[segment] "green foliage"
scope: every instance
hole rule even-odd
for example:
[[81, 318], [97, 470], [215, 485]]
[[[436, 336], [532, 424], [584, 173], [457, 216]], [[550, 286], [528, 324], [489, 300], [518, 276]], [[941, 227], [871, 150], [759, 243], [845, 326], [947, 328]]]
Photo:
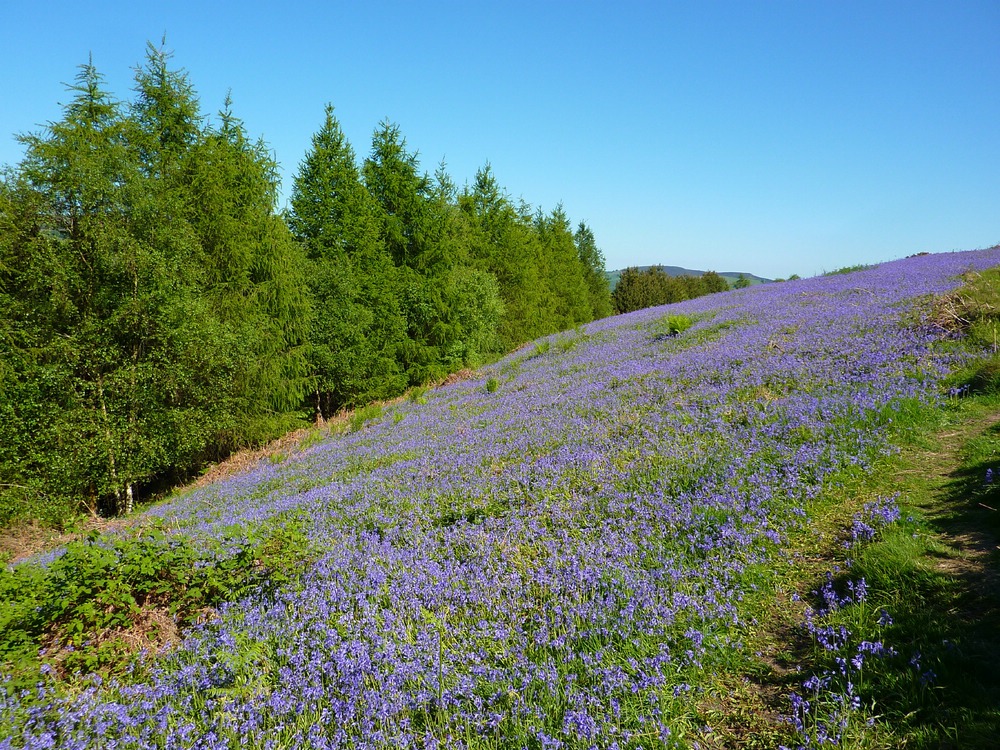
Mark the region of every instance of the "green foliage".
[[535, 343], [529, 358], [535, 358], [543, 356], [551, 350], [551, 339], [545, 339]]
[[[558, 207], [546, 216], [539, 211], [535, 218], [535, 229], [538, 236], [541, 250], [540, 277], [548, 292], [548, 305], [544, 316], [554, 331], [570, 329], [580, 323], [588, 322], [594, 318], [587, 279], [593, 276], [593, 269], [585, 269], [568, 219], [562, 207]], [[586, 270], [590, 270], [590, 276], [585, 275]]]
[[312, 148], [301, 165], [294, 182], [288, 219], [291, 229], [305, 247], [309, 257], [309, 285], [313, 302], [309, 352], [316, 412], [327, 419], [342, 408], [398, 395], [406, 383], [397, 357], [405, 334], [405, 321], [400, 310], [397, 288], [399, 276], [381, 239], [378, 206], [362, 183], [353, 152], [329, 104], [322, 129], [313, 136]]
[[733, 289], [742, 289], [747, 288], [752, 285], [750, 281], [744, 274], [740, 274], [737, 280], [733, 284]]
[[266, 432], [276, 413], [298, 407], [307, 386], [304, 354], [309, 304], [304, 292], [304, 256], [273, 209], [277, 191], [276, 168], [263, 143], [252, 144], [226, 105], [220, 128], [205, 128], [187, 76], [167, 69], [169, 55], [150, 46], [145, 66], [136, 71], [136, 99], [127, 109], [110, 98], [92, 64], [82, 66], [61, 119], [42, 132], [20, 137], [26, 148], [25, 160], [6, 175], [0, 195], [0, 334], [6, 352], [0, 386], [3, 391], [0, 460], [2, 522], [21, 516], [57, 521], [82, 507], [125, 514], [144, 486], [183, 475]]
[[823, 275], [829, 276], [830, 275], [846, 274], [868, 269], [873, 267], [869, 264], [856, 264], [839, 268], [832, 271], [826, 272]]
[[715, 272], [710, 271], [698, 277], [688, 275], [678, 276], [670, 276], [658, 265], [642, 271], [636, 268], [627, 268], [621, 272], [619, 280], [611, 297], [615, 312], [621, 314], [649, 307], [673, 303], [715, 292], [725, 291], [729, 288], [724, 278]]
[[592, 231], [584, 222], [580, 222], [574, 235], [574, 240], [582, 267], [592, 314], [592, 319], [598, 319], [606, 317], [612, 314], [610, 289], [606, 273], [605, 263], [603, 254], [596, 244], [596, 240]]
[[495, 377], [492, 376], [487, 379], [486, 384], [486, 389], [488, 393], [495, 393], [499, 388], [500, 384], [499, 380]]
[[659, 321], [656, 327], [664, 335], [671, 337], [677, 336], [687, 330], [694, 324], [694, 320], [689, 316], [681, 314], [669, 314]]
[[0, 572], [0, 671], [13, 676], [9, 688], [37, 682], [39, 665], [46, 664], [62, 676], [96, 671], [118, 673], [131, 661], [135, 651], [128, 646], [129, 634], [141, 636], [149, 643], [162, 643], [170, 635], [150, 626], [149, 614], [157, 610], [166, 616], [151, 622], [170, 622], [183, 629], [225, 601], [233, 601], [263, 588], [272, 592], [291, 583], [304, 562], [312, 554], [300, 522], [293, 518], [272, 522], [248, 535], [207, 542], [173, 535], [158, 527], [137, 530], [133, 535], [102, 537], [92, 532], [86, 539], [68, 544], [64, 553], [44, 567], [27, 563]]
[[409, 385], [421, 384], [498, 357], [524, 343], [610, 313], [602, 252], [590, 228], [581, 222], [574, 233], [562, 206], [547, 214], [503, 194], [487, 165], [461, 194], [442, 165], [431, 180], [395, 125], [386, 120], [374, 131], [371, 153], [360, 168], [330, 106], [294, 181], [287, 216], [276, 215], [277, 165], [265, 143], [252, 140], [227, 99], [213, 124], [207, 121], [187, 74], [170, 68], [170, 53], [150, 43], [129, 103], [115, 102], [92, 63], [82, 66], [60, 119], [38, 133], [22, 136], [26, 158], [0, 181], [0, 472], [0, 525], [21, 517], [60, 524], [84, 508], [108, 514], [125, 514], [154, 487], [182, 479], [239, 447], [263, 443], [282, 429], [299, 425], [306, 403], [320, 417], [398, 395]]
[[349, 421], [351, 430], [355, 432], [360, 430], [366, 422], [380, 419], [383, 415], [383, 408], [378, 404], [371, 404], [355, 411], [351, 416]]

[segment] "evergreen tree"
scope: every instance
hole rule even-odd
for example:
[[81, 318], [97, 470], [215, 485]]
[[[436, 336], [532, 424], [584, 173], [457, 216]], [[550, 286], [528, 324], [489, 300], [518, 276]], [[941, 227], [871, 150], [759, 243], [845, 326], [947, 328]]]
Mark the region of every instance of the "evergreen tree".
[[310, 359], [315, 381], [316, 412], [326, 418], [341, 407], [395, 395], [406, 385], [396, 358], [405, 333], [405, 323], [398, 307], [396, 270], [381, 240], [377, 205], [362, 184], [353, 151], [335, 117], [332, 106], [327, 106], [323, 127], [313, 137], [312, 148], [301, 165], [293, 185], [289, 223], [294, 235], [304, 243], [310, 262], [309, 283], [314, 305], [310, 338]]
[[408, 151], [398, 125], [385, 120], [373, 133], [371, 154], [363, 164], [364, 184], [380, 208], [383, 238], [396, 265], [424, 271], [436, 265], [441, 259], [436, 256], [427, 239], [430, 180], [419, 172], [419, 162], [416, 154]]
[[175, 174], [201, 135], [202, 119], [199, 102], [187, 75], [183, 70], [175, 71], [167, 66], [173, 54], [165, 50], [165, 39], [159, 48], [147, 43], [146, 65], [135, 70], [135, 99], [131, 106], [131, 121], [134, 127], [131, 137], [139, 152], [138, 156], [145, 174], [152, 178], [169, 178]]
[[374, 133], [371, 154], [362, 167], [365, 185], [381, 209], [382, 235], [400, 273], [400, 299], [407, 326], [407, 339], [400, 348], [400, 360], [411, 384], [433, 380], [468, 362], [467, 357], [482, 345], [482, 336], [466, 328], [470, 319], [465, 313], [469, 301], [463, 297], [463, 290], [485, 293], [496, 288], [487, 278], [474, 279], [464, 264], [471, 233], [465, 219], [451, 201], [455, 191], [441, 168], [436, 188], [427, 176], [420, 174], [417, 156], [409, 152], [397, 126], [384, 121]]
[[470, 244], [472, 258], [477, 267], [490, 272], [496, 279], [505, 310], [497, 329], [497, 347], [500, 352], [510, 351], [548, 330], [542, 322], [542, 290], [539, 269], [540, 250], [531, 217], [522, 215], [499, 186], [489, 164], [477, 171], [472, 190], [466, 190], [458, 201], [474, 230], [474, 240]]
[[546, 319], [553, 331], [565, 330], [593, 319], [594, 315], [583, 267], [566, 214], [560, 204], [547, 215], [538, 212], [535, 223], [542, 254], [542, 273], [546, 290], [553, 305], [547, 311]]
[[[283, 222], [274, 215], [275, 171], [260, 145], [250, 147], [230, 116], [222, 131], [201, 131], [197, 103], [184, 75], [166, 70], [166, 54], [150, 48], [146, 66], [136, 72], [137, 96], [127, 116], [105, 90], [92, 62], [82, 67], [61, 120], [41, 133], [24, 136], [26, 159], [5, 180], [0, 203], [0, 339], [6, 348], [0, 382], [5, 398], [0, 469], [19, 478], [0, 493], [18, 503], [45, 502], [53, 508], [109, 501], [108, 510], [128, 513], [136, 489], [163, 476], [181, 474], [208, 458], [264, 432], [275, 411], [295, 406], [302, 397], [305, 301], [299, 251]], [[12, 486], [22, 495], [8, 497]]]
[[591, 230], [584, 222], [580, 222], [574, 237], [578, 255], [582, 265], [592, 313], [594, 319], [606, 317], [612, 313], [609, 283], [607, 278], [604, 257], [596, 242], [595, 236]]
[[[232, 353], [240, 376], [233, 383], [233, 393], [244, 421], [253, 431], [255, 425], [266, 433], [269, 414], [296, 408], [310, 388], [306, 355], [309, 319], [305, 254], [275, 210], [278, 189], [277, 166], [262, 142], [250, 143], [242, 122], [233, 115], [228, 96], [218, 126], [207, 130], [186, 159], [191, 211], [189, 220], [201, 245], [207, 273], [205, 292], [222, 322], [234, 332], [239, 350]], [[237, 441], [252, 437], [249, 432], [237, 436]]]

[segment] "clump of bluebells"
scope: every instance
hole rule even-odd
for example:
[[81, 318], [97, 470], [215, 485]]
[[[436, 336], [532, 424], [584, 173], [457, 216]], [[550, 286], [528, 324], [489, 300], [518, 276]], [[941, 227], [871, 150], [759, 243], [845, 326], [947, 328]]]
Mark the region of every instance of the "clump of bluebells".
[[[908, 259], [864, 271], [720, 294], [597, 321], [564, 347], [556, 336], [510, 356], [475, 377], [359, 417], [356, 424], [281, 460], [171, 499], [148, 512], [190, 539], [220, 538], [285, 517], [307, 519], [301, 531], [313, 555], [289, 585], [256, 590], [218, 607], [217, 618], [189, 629], [173, 651], [138, 659], [132, 672], [63, 684], [45, 673], [26, 689], [0, 691], [0, 748], [115, 747], [617, 748], [682, 747], [697, 741], [707, 676], [731, 649], [750, 588], [771, 570], [785, 536], [808, 520], [810, 506], [834, 472], [869, 465], [891, 448], [892, 421], [903, 401], [935, 401], [948, 364], [933, 352], [934, 334], [906, 324], [911, 301], [954, 289], [961, 271], [1000, 264], [999, 250]], [[835, 671], [809, 684], [801, 723], [832, 700], [854, 710], [859, 670], [878, 650], [827, 621], [837, 611], [864, 605], [864, 584], [831, 584], [819, 594], [813, 635], [838, 649]], [[886, 509], [875, 508], [858, 520], [859, 539], [877, 527]], [[671, 314], [693, 321], [681, 336], [660, 336]]]
[[897, 502], [898, 493], [892, 497], [879, 499], [865, 504], [861, 512], [854, 515], [850, 532], [850, 538], [845, 542], [845, 546], [849, 548], [859, 543], [869, 542], [875, 539], [881, 529], [900, 519], [901, 513]]
[[[803, 681], [800, 691], [790, 694], [791, 714], [788, 718], [800, 740], [799, 750], [841, 745], [852, 726], [869, 725], [874, 721], [865, 711], [862, 694], [866, 664], [897, 656], [896, 650], [884, 642], [883, 635], [893, 623], [891, 615], [884, 609], [872, 613], [867, 601], [868, 587], [864, 578], [837, 577], [829, 570], [822, 585], [812, 592], [812, 604], [807, 607], [802, 627], [818, 652], [815, 662], [827, 666]], [[869, 502], [854, 516], [845, 548], [852, 549], [874, 540], [882, 529], [902, 518], [896, 494], [892, 497]], [[847, 569], [852, 568], [848, 558]]]
[[[802, 684], [801, 692], [793, 692], [790, 697], [792, 711], [789, 719], [800, 739], [799, 750], [840, 745], [851, 724], [864, 720], [861, 694], [866, 661], [894, 656], [896, 652], [879, 638], [872, 640], [862, 638], [847, 624], [852, 618], [861, 621], [860, 631], [870, 632], [864, 613], [850, 610], [863, 610], [867, 599], [867, 585], [864, 579], [837, 581], [832, 572], [828, 572], [822, 587], [812, 592], [816, 605], [808, 607], [802, 626], [820, 653], [816, 661], [830, 665], [817, 674], [810, 675]], [[882, 610], [878, 613], [876, 634], [881, 635], [882, 631], [893, 623], [888, 611]]]

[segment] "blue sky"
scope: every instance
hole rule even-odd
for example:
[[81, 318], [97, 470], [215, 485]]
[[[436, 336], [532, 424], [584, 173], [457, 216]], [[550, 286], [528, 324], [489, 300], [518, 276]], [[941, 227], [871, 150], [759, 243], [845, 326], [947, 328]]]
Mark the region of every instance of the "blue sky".
[[143, 60], [146, 41], [165, 39], [176, 67], [186, 69], [206, 112], [217, 112], [228, 90], [251, 135], [265, 138], [281, 164], [286, 193], [329, 101], [360, 158], [368, 154], [372, 130], [386, 117], [397, 124], [429, 173], [444, 159], [451, 177], [461, 186], [487, 161], [510, 194], [548, 211], [561, 201], [572, 221], [588, 221], [611, 268], [657, 263], [770, 276], [805, 275], [917, 253], [971, 249], [1000, 243], [1000, 2], [980, 2], [628, 2], [254, 2], [29, 2], [19, 0], [0, 9], [0, 62], [4, 91], [0, 114], [0, 164], [16, 164], [23, 152], [13, 136], [59, 118], [67, 83], [90, 54], [112, 92], [126, 101], [131, 95], [132, 69]]

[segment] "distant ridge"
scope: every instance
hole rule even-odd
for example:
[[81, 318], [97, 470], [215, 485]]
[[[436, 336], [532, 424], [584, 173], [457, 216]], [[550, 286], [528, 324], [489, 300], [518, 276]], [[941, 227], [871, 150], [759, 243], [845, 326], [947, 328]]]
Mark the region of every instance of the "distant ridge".
[[[744, 272], [719, 272], [719, 275], [726, 279], [731, 287], [738, 279], [742, 275], [753, 284], [768, 283], [773, 280]], [[688, 269], [676, 266], [664, 265], [658, 265], [668, 276], [680, 276], [687, 275], [697, 277], [703, 275], [705, 271]], [[605, 272], [612, 290], [616, 287], [623, 269]], [[655, 266], [648, 265], [635, 267], [640, 271], [645, 271]]]

